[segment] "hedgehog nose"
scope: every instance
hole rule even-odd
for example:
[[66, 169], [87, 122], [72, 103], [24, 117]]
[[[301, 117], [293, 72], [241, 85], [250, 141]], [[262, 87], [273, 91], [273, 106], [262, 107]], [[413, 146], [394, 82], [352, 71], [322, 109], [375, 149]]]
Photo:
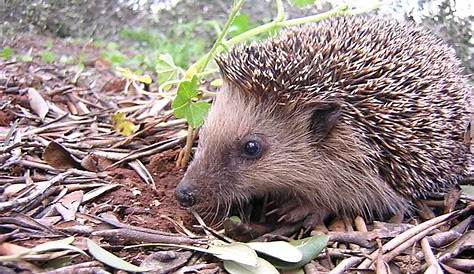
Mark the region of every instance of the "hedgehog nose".
[[184, 180], [180, 182], [176, 188], [175, 192], [176, 198], [180, 205], [184, 207], [190, 207], [194, 205], [195, 201], [194, 194], [193, 196], [192, 189], [188, 182]]

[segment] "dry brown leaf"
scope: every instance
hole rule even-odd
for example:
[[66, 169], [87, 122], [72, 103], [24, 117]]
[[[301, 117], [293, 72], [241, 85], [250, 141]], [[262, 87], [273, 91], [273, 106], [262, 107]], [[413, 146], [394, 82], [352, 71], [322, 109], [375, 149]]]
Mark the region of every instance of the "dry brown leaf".
[[14, 255], [29, 252], [30, 250], [31, 249], [27, 248], [14, 244], [8, 243], [9, 242], [5, 242], [1, 244], [0, 245], [0, 255], [5, 256]]
[[51, 141], [45, 149], [43, 153], [43, 160], [47, 162], [51, 166], [55, 168], [60, 169], [76, 168], [81, 169], [81, 165], [77, 162], [65, 148], [59, 144], [53, 141]]
[[188, 251], [179, 252], [177, 251], [158, 251], [160, 252], [155, 252], [147, 256], [142, 262], [140, 266], [144, 268], [149, 268], [157, 270], [162, 273], [166, 273], [174, 271], [188, 262], [191, 256], [192, 256], [192, 252]]
[[101, 92], [119, 92], [123, 91], [125, 87], [126, 81], [125, 79], [112, 79], [112, 80], [104, 84], [104, 85], [101, 90]]
[[98, 158], [95, 154], [91, 153], [87, 155], [82, 159], [81, 164], [86, 170], [94, 172], [102, 171], [99, 167], [98, 162]]

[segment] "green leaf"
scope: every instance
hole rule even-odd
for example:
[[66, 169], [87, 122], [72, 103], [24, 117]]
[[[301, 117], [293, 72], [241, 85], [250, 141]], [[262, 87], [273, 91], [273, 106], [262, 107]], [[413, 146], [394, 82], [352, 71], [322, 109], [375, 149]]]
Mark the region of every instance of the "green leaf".
[[177, 95], [177, 99], [182, 100], [188, 101], [196, 97], [197, 97], [198, 93], [197, 89], [198, 87], [198, 78], [194, 75], [191, 80], [192, 81], [185, 81], [181, 82], [178, 88]]
[[208, 113], [210, 108], [210, 104], [207, 102], [201, 101], [203, 102], [191, 102], [187, 111], [186, 120], [187, 120], [189, 125], [193, 128], [197, 128], [201, 126], [203, 124], [207, 114]]
[[88, 250], [93, 257], [99, 261], [113, 268], [131, 272], [142, 272], [149, 271], [152, 269], [149, 269], [137, 266], [125, 261], [122, 259], [107, 251], [101, 247], [91, 240], [87, 239], [86, 238], [86, 242]]
[[302, 253], [303, 257], [299, 262], [295, 263], [289, 263], [278, 259], [266, 258], [277, 268], [286, 270], [295, 269], [302, 267], [308, 263], [321, 253], [321, 252], [327, 245], [329, 238], [327, 235], [315, 235], [315, 236], [288, 242], [294, 246]]
[[127, 79], [132, 80], [133, 76], [133, 72], [128, 68], [117, 67], [116, 69], [122, 76], [123, 77]]
[[8, 47], [4, 47], [0, 53], [0, 58], [4, 59], [7, 60], [5, 59], [10, 59], [12, 57], [13, 53], [13, 52], [12, 48]]
[[136, 75], [136, 78], [135, 79], [140, 82], [145, 84], [149, 84], [148, 85], [152, 83], [152, 80], [150, 76], [148, 75]]
[[[158, 76], [158, 82], [161, 84], [167, 81], [174, 80], [177, 78], [178, 73], [179, 69], [175, 64], [173, 58], [170, 54], [166, 53], [167, 54], [160, 54], [157, 61], [155, 68], [156, 71]], [[164, 88], [170, 88], [168, 87], [170, 86], [166, 87]]]
[[59, 60], [59, 62], [63, 63], [64, 64], [72, 64], [76, 61], [75, 60], [73, 56], [62, 55]]
[[122, 65], [126, 63], [129, 59], [128, 57], [123, 54], [119, 50], [119, 45], [116, 43], [110, 42], [112, 43], [108, 43], [106, 49], [101, 53], [102, 57], [110, 62], [114, 67]]
[[196, 128], [202, 125], [211, 105], [207, 102], [201, 101], [195, 102], [194, 99], [197, 99], [198, 95], [197, 86], [198, 88], [198, 79], [194, 75], [191, 81], [185, 81], [181, 82], [178, 88], [177, 94], [172, 104], [173, 112], [177, 118], [185, 118], [191, 127]]
[[109, 42], [106, 47], [109, 50], [117, 50], [119, 49], [119, 45], [117, 43], [113, 42]]
[[56, 57], [54, 53], [51, 51], [43, 51], [41, 54], [41, 60], [46, 63], [50, 64], [54, 62]]
[[292, 245], [287, 242], [281, 241], [275, 241], [271, 242], [250, 242], [246, 244], [259, 253], [262, 253], [281, 260], [292, 263], [296, 263], [302, 261], [303, 255], [298, 248]]
[[224, 268], [231, 274], [279, 274], [278, 270], [271, 264], [267, 261], [261, 258], [257, 258], [257, 265], [255, 266], [251, 266], [239, 263], [234, 261], [226, 260], [224, 262]]
[[83, 255], [87, 256], [87, 254], [82, 250], [74, 246], [70, 245], [74, 242], [74, 237], [69, 237], [67, 238], [55, 241], [46, 242], [38, 245], [32, 248], [31, 251], [35, 253], [40, 253], [49, 251], [60, 250], [69, 250], [77, 252], [82, 254]]
[[230, 216], [228, 219], [234, 223], [238, 224], [242, 222], [239, 216], [238, 216], [232, 215], [234, 216]]
[[256, 252], [250, 247], [243, 243], [238, 242], [234, 242], [230, 244], [211, 244], [208, 249], [208, 252], [212, 253], [215, 256], [223, 260], [237, 262], [237, 263], [252, 267], [256, 267], [258, 263], [258, 258]]
[[251, 29], [251, 26], [249, 16], [245, 14], [241, 14], [237, 16], [236, 16], [232, 24], [229, 28], [228, 33], [229, 31], [230, 36], [236, 36]]
[[314, 4], [315, 2], [315, 0], [289, 0], [289, 3], [293, 6], [294, 6], [298, 8], [303, 8]]

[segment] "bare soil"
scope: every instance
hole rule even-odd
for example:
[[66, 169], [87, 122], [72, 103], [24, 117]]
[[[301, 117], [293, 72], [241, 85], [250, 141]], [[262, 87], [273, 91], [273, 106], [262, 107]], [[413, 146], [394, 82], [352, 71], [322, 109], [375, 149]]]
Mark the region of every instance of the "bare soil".
[[179, 222], [183, 223], [186, 227], [190, 227], [193, 221], [190, 215], [177, 204], [174, 194], [174, 190], [177, 184], [181, 179], [183, 172], [176, 167], [175, 162], [177, 156], [178, 150], [170, 150], [158, 154], [151, 157], [146, 167], [151, 173], [155, 181], [156, 190], [150, 185], [146, 185], [140, 177], [132, 170], [124, 168], [117, 168], [112, 171], [112, 175], [114, 182], [122, 185], [122, 187], [116, 190], [106, 194], [97, 200], [98, 205], [106, 203], [114, 208], [114, 212], [121, 221], [131, 225], [171, 232], [176, 232], [174, 227], [164, 216], [170, 217]]

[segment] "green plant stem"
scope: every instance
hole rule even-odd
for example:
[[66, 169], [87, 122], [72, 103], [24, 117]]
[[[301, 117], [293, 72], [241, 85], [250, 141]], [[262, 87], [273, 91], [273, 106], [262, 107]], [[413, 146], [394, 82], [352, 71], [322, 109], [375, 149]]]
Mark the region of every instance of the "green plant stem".
[[219, 72], [219, 69], [217, 68], [213, 69], [206, 70], [200, 73], [196, 74], [197, 77], [201, 78], [207, 75]]
[[243, 4], [244, 4], [245, 0], [237, 0], [233, 5], [229, 17], [224, 26], [218, 37], [208, 53], [201, 58], [189, 68], [186, 72], [186, 77], [191, 78], [193, 74], [198, 74], [203, 72], [209, 63], [216, 52], [218, 51], [219, 47], [223, 42], [223, 40], [226, 35], [236, 16]]
[[225, 44], [228, 47], [247, 40], [256, 35], [267, 32], [277, 27], [285, 27], [298, 25], [306, 23], [314, 22], [318, 22], [324, 19], [329, 18], [333, 16], [340, 15], [349, 14], [349, 9], [348, 11], [347, 5], [342, 5], [338, 7], [327, 12], [322, 13], [310, 16], [294, 19], [283, 21], [273, 21], [250, 30], [234, 37], [228, 40]]
[[188, 126], [188, 128], [186, 142], [184, 149], [184, 153], [182, 154], [182, 158], [179, 165], [181, 167], [185, 167], [187, 164], [189, 160], [191, 152], [194, 139], [194, 129], [190, 126]]
[[283, 4], [281, 0], [276, 0], [277, 10], [277, 15], [274, 21], [276, 21], [280, 22], [284, 20], [285, 14], [284, 8]]
[[302, 23], [314, 22], [318, 22], [322, 20], [330, 18], [334, 16], [346, 15], [349, 14], [349, 10], [347, 5], [343, 4], [336, 8], [327, 12], [314, 15], [305, 17], [288, 20], [279, 23], [279, 26], [284, 27], [294, 26], [304, 24]]

